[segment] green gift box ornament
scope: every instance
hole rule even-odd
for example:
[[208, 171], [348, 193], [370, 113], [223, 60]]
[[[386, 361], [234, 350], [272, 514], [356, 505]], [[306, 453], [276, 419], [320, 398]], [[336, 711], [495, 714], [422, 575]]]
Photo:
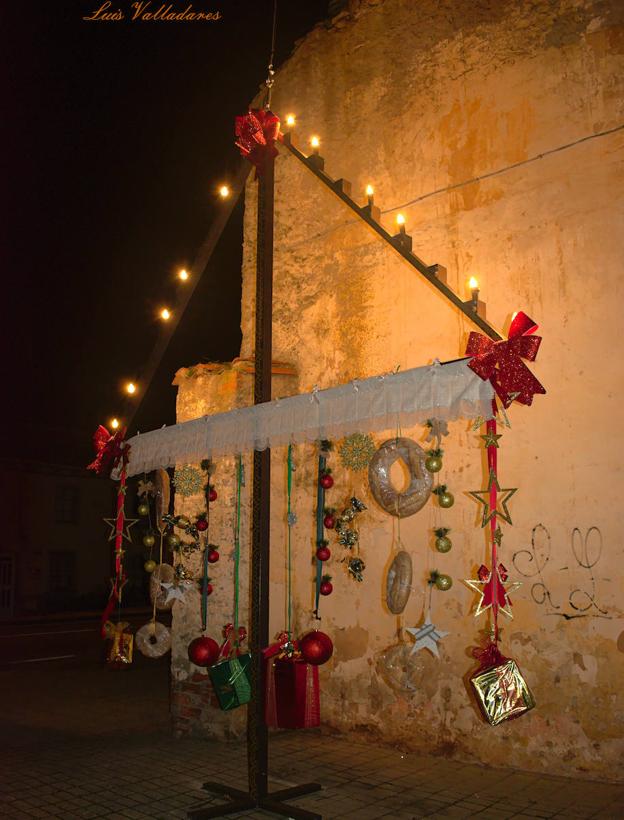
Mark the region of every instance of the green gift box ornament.
[[209, 668], [209, 673], [220, 707], [223, 711], [234, 709], [251, 701], [250, 667], [251, 657], [250, 653], [237, 654], [240, 650], [240, 645], [246, 637], [246, 631], [244, 627], [238, 628], [238, 636], [233, 645], [234, 629], [233, 624], [227, 624], [223, 629], [225, 639], [219, 654], [223, 659]]

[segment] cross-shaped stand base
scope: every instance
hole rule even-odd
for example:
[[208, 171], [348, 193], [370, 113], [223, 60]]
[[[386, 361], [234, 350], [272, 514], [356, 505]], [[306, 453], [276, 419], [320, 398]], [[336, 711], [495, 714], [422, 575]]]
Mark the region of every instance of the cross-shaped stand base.
[[309, 783], [280, 790], [255, 799], [248, 793], [219, 783], [208, 782], [203, 785], [203, 789], [218, 794], [229, 797], [231, 802], [223, 805], [206, 807], [200, 807], [188, 811], [187, 817], [193, 820], [203, 820], [207, 818], [219, 818], [231, 814], [256, 808], [260, 808], [296, 820], [322, 820], [322, 815], [296, 807], [289, 806], [284, 802], [321, 789], [321, 785], [317, 783]]

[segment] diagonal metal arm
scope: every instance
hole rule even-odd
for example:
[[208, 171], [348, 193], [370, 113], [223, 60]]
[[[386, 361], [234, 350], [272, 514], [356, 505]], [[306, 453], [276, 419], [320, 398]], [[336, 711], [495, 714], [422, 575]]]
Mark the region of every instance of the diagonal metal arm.
[[324, 161], [317, 153], [306, 157], [293, 143], [290, 133], [286, 133], [283, 137], [282, 145], [303, 164], [360, 218], [397, 252], [450, 302], [461, 311], [490, 338], [497, 341], [503, 338], [477, 311], [477, 304], [472, 301], [465, 302], [445, 283], [445, 270], [437, 265], [429, 266], [411, 251], [411, 237], [402, 233], [394, 236], [388, 233], [378, 221], [379, 211], [372, 205], [361, 207], [350, 196], [351, 184], [343, 179], [334, 180], [324, 172]]

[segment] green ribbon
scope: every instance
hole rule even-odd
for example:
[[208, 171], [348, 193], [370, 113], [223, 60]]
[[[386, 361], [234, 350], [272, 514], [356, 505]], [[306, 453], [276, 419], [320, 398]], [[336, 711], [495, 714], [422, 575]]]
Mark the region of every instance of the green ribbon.
[[288, 638], [290, 641], [291, 635], [292, 590], [291, 552], [291, 506], [292, 484], [292, 474], [293, 470], [292, 457], [292, 445], [288, 445], [287, 468], [287, 505], [288, 525], [287, 548], [288, 573], [287, 582], [287, 626]]
[[[324, 519], [325, 497], [325, 491], [320, 482], [321, 477], [326, 467], [326, 458], [321, 454], [319, 454], [317, 484], [317, 504], [316, 527], [316, 542], [317, 548], [324, 537]], [[316, 558], [316, 577], [315, 600], [315, 617], [320, 620], [318, 613], [319, 609], [320, 594], [323, 572], [323, 562]]]
[[237, 455], [237, 485], [236, 508], [236, 516], [234, 534], [234, 611], [233, 615], [234, 629], [234, 646], [238, 648], [239, 612], [239, 580], [240, 546], [241, 514], [241, 492], [243, 481], [243, 468], [242, 455]]

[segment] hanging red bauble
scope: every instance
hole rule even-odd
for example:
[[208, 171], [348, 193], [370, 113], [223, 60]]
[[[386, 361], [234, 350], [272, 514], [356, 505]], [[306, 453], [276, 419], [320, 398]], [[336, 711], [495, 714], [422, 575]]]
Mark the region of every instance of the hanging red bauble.
[[323, 523], [326, 529], [334, 529], [336, 524], [336, 520], [333, 514], [330, 513], [325, 515]]
[[198, 666], [205, 667], [213, 665], [217, 660], [219, 653], [219, 646], [215, 640], [209, 637], [203, 636], [195, 639], [189, 644], [188, 651], [188, 655], [191, 662]]
[[208, 528], [208, 523], [206, 519], [205, 518], [201, 518], [196, 521], [196, 526], [198, 531], [201, 532], [205, 532]]
[[308, 663], [314, 665], [319, 665], [323, 664], [329, 660], [333, 653], [333, 644], [330, 638], [324, 633], [316, 630], [308, 633], [300, 639], [299, 646], [303, 659]]
[[220, 556], [218, 551], [215, 549], [210, 549], [208, 553], [207, 559], [209, 563], [216, 563], [219, 559]]
[[331, 552], [328, 547], [323, 545], [317, 548], [316, 555], [317, 559], [321, 561], [327, 561], [331, 556]]
[[209, 501], [211, 502], [216, 501], [216, 500], [218, 496], [217, 491], [212, 487], [210, 487], [209, 492]]
[[327, 596], [331, 594], [333, 590], [333, 586], [331, 582], [330, 576], [324, 576], [320, 585], [320, 591], [319, 589], [321, 595]]
[[213, 588], [212, 584], [208, 583], [207, 582], [206, 589], [206, 594], [209, 595], [213, 592]]
[[329, 489], [333, 486], [334, 482], [333, 477], [328, 473], [324, 473], [320, 478], [320, 484], [323, 489]]

